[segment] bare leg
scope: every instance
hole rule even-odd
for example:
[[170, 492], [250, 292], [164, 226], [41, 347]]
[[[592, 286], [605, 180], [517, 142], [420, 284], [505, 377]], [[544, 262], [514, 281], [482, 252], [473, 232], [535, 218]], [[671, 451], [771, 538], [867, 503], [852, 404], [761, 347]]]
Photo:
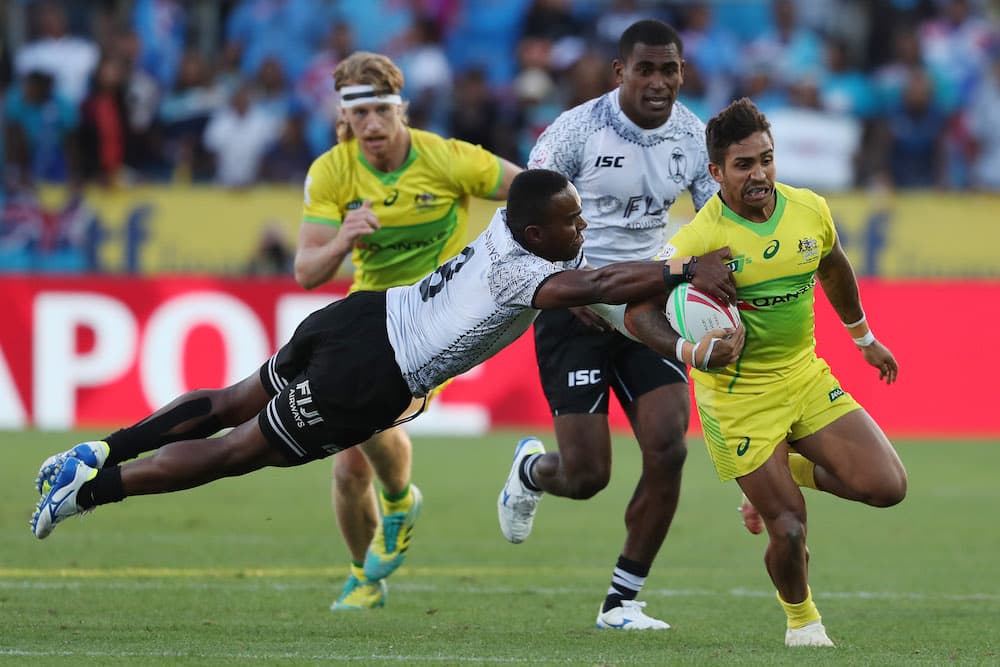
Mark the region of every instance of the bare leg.
[[533, 464], [532, 475], [535, 483], [542, 490], [553, 495], [575, 499], [588, 499], [606, 487], [610, 479], [611, 467], [611, 440], [607, 414], [568, 414], [554, 417], [554, 426], [559, 452], [546, 452]]
[[788, 468], [788, 444], [783, 441], [778, 445], [770, 458], [759, 468], [737, 480], [744, 493], [757, 509], [763, 521], [770, 539], [765, 554], [765, 564], [769, 575], [783, 601], [795, 604], [806, 599], [808, 581], [807, 518], [805, 501]]
[[190, 391], [180, 396], [141, 421], [127, 428], [117, 431], [106, 438], [111, 450], [104, 466], [110, 466], [136, 457], [144, 452], [153, 450], [175, 441], [205, 439], [224, 428], [237, 426], [257, 415], [265, 406], [270, 398], [260, 381], [259, 375], [255, 373], [239, 382], [226, 388], [212, 390], [202, 389]]
[[253, 417], [220, 438], [178, 441], [163, 446], [150, 456], [121, 465], [122, 486], [127, 496], [172, 492], [197, 487], [222, 478], [243, 475], [267, 466], [286, 467], [293, 465], [280, 451], [268, 442], [258, 426], [257, 419]]
[[859, 409], [847, 414], [815, 433], [792, 443], [797, 450], [816, 464], [815, 479], [819, 489], [840, 497], [878, 507], [889, 507], [902, 501], [906, 494], [907, 478], [903, 465], [891, 444], [880, 428], [865, 410]]
[[351, 558], [356, 563], [363, 563], [367, 549], [373, 538], [379, 522], [379, 515], [376, 493], [372, 484], [374, 471], [359, 447], [338, 452], [334, 457], [333, 466], [333, 482], [331, 492], [334, 511], [338, 526], [343, 537]]
[[647, 393], [635, 400], [627, 411], [642, 452], [642, 474], [626, 511], [627, 538], [622, 553], [626, 558], [649, 565], [653, 562], [668, 532], [678, 504], [683, 466], [687, 453], [685, 437], [689, 418], [689, 398], [687, 384], [675, 384], [662, 387]]

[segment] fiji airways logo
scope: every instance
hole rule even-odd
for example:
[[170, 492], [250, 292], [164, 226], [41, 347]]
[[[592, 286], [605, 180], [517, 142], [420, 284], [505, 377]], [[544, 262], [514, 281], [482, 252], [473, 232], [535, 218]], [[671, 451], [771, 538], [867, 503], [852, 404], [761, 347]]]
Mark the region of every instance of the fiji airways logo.
[[294, 420], [298, 428], [303, 428], [324, 422], [322, 418], [313, 406], [313, 401], [311, 389], [308, 380], [304, 380], [296, 385], [295, 389], [289, 393], [288, 401], [290, 410]]
[[585, 386], [597, 384], [601, 381], [601, 371], [598, 369], [591, 369], [587, 370], [577, 370], [568, 372], [568, 387]]

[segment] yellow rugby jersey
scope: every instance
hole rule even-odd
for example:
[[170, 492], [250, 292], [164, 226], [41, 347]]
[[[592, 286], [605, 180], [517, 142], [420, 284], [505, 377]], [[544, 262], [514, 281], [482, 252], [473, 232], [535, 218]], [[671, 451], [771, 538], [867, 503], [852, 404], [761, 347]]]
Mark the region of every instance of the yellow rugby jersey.
[[702, 208], [692, 221], [671, 238], [663, 254], [670, 256], [701, 255], [727, 245], [731, 248], [741, 316], [746, 330], [746, 343], [738, 361], [715, 374], [692, 370], [692, 376], [699, 383], [723, 392], [758, 391], [761, 385], [792, 375], [815, 358], [814, 301], [815, 276], [820, 260], [833, 249], [836, 238], [835, 227], [826, 201], [814, 192], [776, 183], [776, 210], [765, 223], [751, 222], [737, 215], [716, 195]]
[[370, 165], [360, 150], [356, 139], [337, 145], [312, 162], [305, 184], [303, 222], [327, 224], [339, 227], [348, 211], [359, 208], [367, 198], [382, 228], [359, 239], [351, 256], [355, 271], [351, 290], [385, 290], [392, 286], [412, 284], [433, 270], [444, 260], [458, 254], [468, 241], [468, 196], [491, 198], [500, 187], [503, 171], [499, 159], [481, 147], [460, 140], [446, 139], [429, 132], [408, 128], [412, 147], [403, 166], [390, 173], [380, 172]]

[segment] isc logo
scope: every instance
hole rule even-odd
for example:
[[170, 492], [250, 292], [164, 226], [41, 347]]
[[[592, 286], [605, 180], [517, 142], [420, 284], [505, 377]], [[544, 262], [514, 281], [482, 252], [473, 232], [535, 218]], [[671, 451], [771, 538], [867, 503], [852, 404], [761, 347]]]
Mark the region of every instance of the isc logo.
[[599, 383], [601, 379], [601, 373], [599, 369], [592, 369], [590, 370], [582, 370], [570, 371], [568, 374], [568, 386], [570, 387], [591, 385]]
[[621, 168], [625, 156], [621, 155], [616, 156], [598, 156], [595, 161], [594, 167], [606, 167]]

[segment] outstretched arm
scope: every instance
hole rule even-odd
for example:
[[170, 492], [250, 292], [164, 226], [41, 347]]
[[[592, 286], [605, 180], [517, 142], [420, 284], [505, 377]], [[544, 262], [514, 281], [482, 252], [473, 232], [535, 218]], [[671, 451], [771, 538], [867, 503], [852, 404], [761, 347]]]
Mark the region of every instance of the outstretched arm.
[[898, 365], [892, 353], [873, 336], [862, 307], [856, 277], [852, 266], [838, 239], [837, 239], [831, 252], [821, 260], [817, 272], [818, 279], [829, 301], [849, 332], [868, 363], [879, 370], [879, 377], [889, 384], [895, 382], [898, 372]]

